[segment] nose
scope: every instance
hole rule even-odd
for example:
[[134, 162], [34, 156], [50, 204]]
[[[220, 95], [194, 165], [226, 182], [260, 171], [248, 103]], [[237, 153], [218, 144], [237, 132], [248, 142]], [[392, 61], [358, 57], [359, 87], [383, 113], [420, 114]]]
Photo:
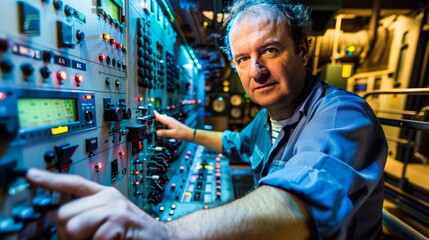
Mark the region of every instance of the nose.
[[267, 78], [268, 74], [268, 70], [266, 67], [259, 59], [256, 58], [251, 60], [250, 73], [250, 77], [254, 79], [256, 81], [260, 83], [265, 82]]

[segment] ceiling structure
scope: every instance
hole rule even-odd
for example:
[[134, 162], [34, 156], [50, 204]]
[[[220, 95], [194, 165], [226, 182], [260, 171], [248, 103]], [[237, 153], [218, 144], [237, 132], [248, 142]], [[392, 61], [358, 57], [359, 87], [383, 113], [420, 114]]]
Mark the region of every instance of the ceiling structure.
[[[169, 2], [175, 15], [176, 25], [184, 41], [193, 49], [203, 68], [210, 72], [210, 77], [220, 77], [224, 68], [228, 65], [226, 57], [219, 51], [219, 47], [223, 45], [223, 37], [224, 31], [222, 22], [227, 16], [223, 13], [225, 8], [231, 4], [231, 0], [175, 0]], [[323, 35], [327, 28], [335, 28], [335, 18], [336, 14], [343, 14], [349, 16], [342, 20], [341, 30], [345, 32], [356, 32], [363, 29], [368, 29], [374, 12], [378, 12], [378, 18], [394, 14], [405, 14], [421, 8], [429, 4], [428, 0], [362, 0], [329, 0], [325, 1], [315, 0], [300, 0], [298, 1], [312, 9], [313, 27], [313, 36]], [[379, 5], [375, 6], [378, 1]]]

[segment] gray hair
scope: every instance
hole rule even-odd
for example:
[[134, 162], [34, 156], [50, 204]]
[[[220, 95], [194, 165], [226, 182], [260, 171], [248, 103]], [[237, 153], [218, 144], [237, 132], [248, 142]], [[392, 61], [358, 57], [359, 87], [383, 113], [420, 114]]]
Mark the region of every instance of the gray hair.
[[225, 21], [226, 31], [224, 38], [224, 46], [220, 48], [225, 52], [231, 61], [232, 57], [229, 40], [231, 27], [235, 21], [241, 17], [244, 13], [257, 6], [263, 6], [274, 9], [279, 13], [284, 15], [287, 21], [289, 32], [295, 44], [295, 48], [298, 54], [300, 44], [303, 40], [308, 48], [308, 37], [311, 31], [312, 23], [310, 16], [310, 9], [298, 3], [292, 3], [287, 0], [234, 0], [234, 1], [230, 9], [230, 17]]

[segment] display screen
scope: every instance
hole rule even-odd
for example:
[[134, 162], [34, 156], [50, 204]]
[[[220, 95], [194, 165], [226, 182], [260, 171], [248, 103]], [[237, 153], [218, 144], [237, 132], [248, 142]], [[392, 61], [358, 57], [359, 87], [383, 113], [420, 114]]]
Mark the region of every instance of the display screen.
[[102, 0], [102, 6], [104, 11], [108, 13], [111, 17], [119, 22], [121, 22], [120, 17], [121, 12], [121, 8], [118, 5], [114, 0]]
[[71, 123], [78, 121], [76, 105], [76, 99], [52, 99], [30, 98], [23, 98], [18, 100], [18, 114], [20, 129], [27, 129], [51, 126], [54, 126]]

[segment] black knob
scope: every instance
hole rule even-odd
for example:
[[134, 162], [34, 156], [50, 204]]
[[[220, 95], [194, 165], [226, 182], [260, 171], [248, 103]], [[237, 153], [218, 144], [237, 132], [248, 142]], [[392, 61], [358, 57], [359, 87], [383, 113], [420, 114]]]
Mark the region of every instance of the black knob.
[[145, 45], [144, 38], [143, 37], [139, 37], [137, 40], [137, 43], [138, 47], [144, 47]]
[[139, 78], [138, 81], [138, 86], [145, 88], [148, 88], [149, 84], [149, 79], [147, 78]]
[[53, 3], [54, 7], [57, 11], [62, 9], [63, 3], [63, 1], [61, 0], [54, 0]]
[[9, 47], [9, 43], [7, 39], [3, 38], [1, 39], [0, 40], [0, 51], [3, 52], [7, 51]]
[[85, 119], [87, 122], [91, 122], [94, 118], [93, 113], [90, 111], [86, 111], [85, 114]]
[[10, 73], [12, 70], [14, 66], [12, 62], [8, 59], [4, 59], [4, 60], [0, 62], [0, 68], [2, 71], [2, 72], [6, 73]]
[[45, 66], [40, 69], [40, 73], [42, 77], [42, 78], [46, 79], [49, 78], [50, 74], [51, 74], [51, 70], [46, 66]]
[[121, 105], [121, 109], [123, 112], [123, 118], [126, 119], [130, 119], [132, 115], [132, 113], [131, 108], [125, 105]]
[[44, 157], [44, 161], [47, 163], [53, 163], [55, 159], [55, 154], [54, 152], [49, 150], [50, 151], [45, 152]]
[[78, 40], [79, 41], [83, 41], [85, 38], [85, 33], [83, 31], [79, 30], [77, 30], [76, 33], [76, 37]]
[[143, 68], [145, 67], [145, 62], [144, 58], [140, 58], [142, 57], [138, 58], [138, 62], [136, 63], [138, 63], [138, 67]]
[[64, 11], [67, 17], [68, 15], [68, 17], [74, 15], [74, 8], [73, 8], [68, 5], [66, 5]]
[[109, 86], [111, 82], [109, 78], [110, 77], [106, 77], [105, 81], [105, 85], [108, 86]]
[[145, 78], [145, 72], [144, 68], [139, 67], [137, 73], [138, 71], [138, 76], [143, 78], [144, 76]]
[[25, 63], [21, 65], [21, 69], [23, 73], [25, 76], [29, 76], [33, 74], [34, 70], [33, 66], [29, 63]]
[[42, 59], [45, 63], [49, 63], [51, 60], [53, 56], [53, 52], [51, 51], [43, 51], [42, 54]]
[[108, 104], [106, 108], [105, 107], [103, 116], [105, 121], [114, 121], [118, 122], [122, 120], [123, 118], [123, 112], [120, 108], [115, 106], [111, 104]]
[[115, 85], [118, 89], [120, 85], [120, 82], [117, 78], [115, 81]]

